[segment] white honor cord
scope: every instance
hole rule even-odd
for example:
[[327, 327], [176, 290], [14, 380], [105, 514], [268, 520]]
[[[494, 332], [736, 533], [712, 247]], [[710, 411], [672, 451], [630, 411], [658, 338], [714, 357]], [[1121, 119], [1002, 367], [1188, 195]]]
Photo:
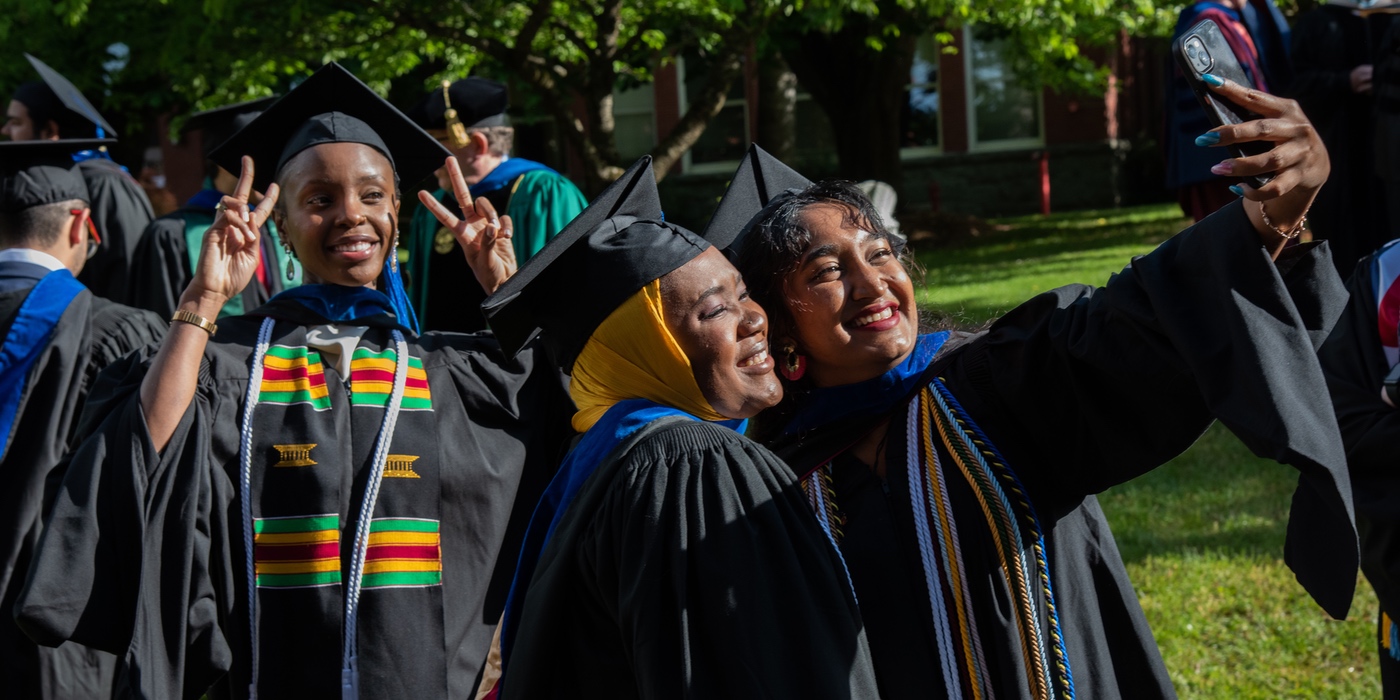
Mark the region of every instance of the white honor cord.
[[377, 440], [371, 472], [362, 501], [354, 538], [354, 551], [345, 597], [344, 638], [342, 676], [342, 700], [358, 700], [357, 635], [357, 615], [372, 516], [376, 505], [387, 459], [405, 389], [409, 362], [408, 346], [399, 330], [393, 330], [396, 354], [393, 389], [383, 419]]
[[251, 646], [249, 700], [257, 700], [259, 661], [256, 606], [257, 593], [251, 496], [251, 464], [252, 416], [259, 397], [265, 356], [269, 346], [274, 320], [268, 316], [261, 324], [253, 357], [245, 399], [240, 439], [240, 490], [242, 529], [246, 555], [246, 571], [248, 587], [249, 632]]

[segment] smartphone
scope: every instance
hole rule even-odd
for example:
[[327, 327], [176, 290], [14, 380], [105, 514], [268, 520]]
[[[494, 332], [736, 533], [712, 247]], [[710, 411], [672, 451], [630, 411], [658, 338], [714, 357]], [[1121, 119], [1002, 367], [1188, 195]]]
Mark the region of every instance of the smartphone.
[[[1208, 18], [1195, 25], [1174, 41], [1173, 54], [1181, 70], [1213, 126], [1237, 124], [1261, 118], [1261, 116], [1234, 104], [1212, 92], [1201, 77], [1206, 72], [1251, 88], [1255, 87], [1238, 61], [1217, 24]], [[1225, 147], [1235, 158], [1267, 153], [1273, 146], [1271, 142], [1256, 141]], [[1255, 187], [1261, 187], [1274, 177], [1271, 173], [1242, 178]]]

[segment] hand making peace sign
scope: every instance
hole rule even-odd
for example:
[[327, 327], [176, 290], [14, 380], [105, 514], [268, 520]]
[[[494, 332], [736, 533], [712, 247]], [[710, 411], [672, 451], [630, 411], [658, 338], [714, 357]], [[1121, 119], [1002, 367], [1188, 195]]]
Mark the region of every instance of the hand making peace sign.
[[195, 273], [185, 292], [185, 298], [203, 299], [221, 305], [244, 289], [255, 274], [260, 254], [259, 241], [261, 227], [271, 213], [278, 198], [279, 189], [276, 184], [270, 185], [265, 196], [255, 209], [249, 209], [248, 202], [254, 180], [254, 165], [251, 157], [243, 156], [240, 176], [233, 195], [223, 197], [216, 209], [217, 213], [214, 222], [205, 233]]
[[493, 292], [516, 271], [518, 267], [511, 238], [514, 226], [509, 216], [498, 216], [492, 204], [484, 196], [473, 201], [456, 157], [448, 157], [446, 165], [455, 196], [463, 212], [463, 218], [458, 218], [428, 192], [420, 190], [419, 201], [430, 210], [442, 225], [451, 230], [462, 248], [467, 261], [478, 281], [488, 294]]

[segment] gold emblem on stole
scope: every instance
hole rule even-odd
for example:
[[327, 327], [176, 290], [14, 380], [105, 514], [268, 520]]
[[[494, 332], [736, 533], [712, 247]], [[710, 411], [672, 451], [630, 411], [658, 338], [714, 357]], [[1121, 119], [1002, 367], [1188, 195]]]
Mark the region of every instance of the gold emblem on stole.
[[311, 451], [318, 444], [293, 444], [283, 445], [277, 444], [273, 446], [279, 453], [280, 460], [272, 466], [277, 467], [300, 467], [316, 465], [318, 463], [311, 459]]
[[413, 470], [413, 463], [420, 458], [419, 456], [407, 455], [394, 455], [392, 454], [387, 456], [384, 474], [384, 478], [408, 478], [415, 479], [422, 478]]
[[444, 227], [440, 227], [436, 233], [434, 239], [434, 251], [439, 254], [447, 254], [452, 251], [456, 240], [455, 235], [451, 229]]

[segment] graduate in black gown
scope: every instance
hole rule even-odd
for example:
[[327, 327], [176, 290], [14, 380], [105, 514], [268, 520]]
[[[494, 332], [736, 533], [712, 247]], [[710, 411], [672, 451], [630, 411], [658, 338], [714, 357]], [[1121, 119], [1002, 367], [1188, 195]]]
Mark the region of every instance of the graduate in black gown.
[[[773, 317], [775, 346], [788, 397], [775, 414], [760, 415], [766, 438], [808, 484], [818, 519], [837, 536], [860, 602], [883, 698], [1174, 698], [1101, 515], [1086, 497], [1160, 466], [1189, 447], [1218, 418], [1254, 451], [1299, 469], [1285, 557], [1303, 586], [1330, 615], [1344, 618], [1353, 595], [1357, 558], [1350, 489], [1331, 408], [1315, 399], [1325, 386], [1314, 354], [1345, 301], [1324, 244], [1283, 247], [1327, 173], [1326, 153], [1294, 103], [1258, 94], [1250, 108], [1270, 117], [1283, 163], [1272, 188], [1254, 191], [1138, 259], [1102, 287], [1069, 286], [1029, 299], [983, 332], [919, 334], [914, 289], [891, 238], [864, 197], [850, 185], [832, 182], [750, 198], [747, 208], [718, 213], [707, 238], [738, 250], [746, 281]], [[1253, 139], [1260, 123], [1219, 128], [1222, 143]], [[1264, 158], [1233, 161], [1238, 174], [1258, 172]], [[1228, 99], [1249, 99], [1229, 83], [1218, 90]]]
[[1400, 506], [1400, 487], [1396, 467], [1396, 447], [1400, 442], [1400, 370], [1400, 335], [1400, 284], [1400, 242], [1393, 241], [1359, 261], [1347, 284], [1351, 296], [1346, 310], [1319, 354], [1346, 449], [1354, 488], [1357, 523], [1361, 538], [1361, 567], [1379, 597], [1377, 643], [1384, 698], [1400, 698], [1400, 627], [1393, 622], [1400, 617]]
[[[0, 359], [0, 611], [0, 674], [10, 697], [43, 699], [107, 697], [116, 660], [112, 655], [68, 643], [55, 650], [37, 646], [21, 633], [10, 614], [41, 531], [41, 514], [46, 502], [46, 482], [58, 472], [78, 433], [78, 416], [98, 372], [124, 355], [159, 340], [166, 326], [159, 317], [96, 297], [74, 278], [97, 246], [90, 229], [87, 189], [70, 156], [74, 144], [33, 141], [0, 143], [0, 337], [5, 338]], [[94, 140], [81, 146], [94, 148], [104, 142]]]
[[[208, 159], [210, 152], [259, 115], [275, 98], [265, 98], [210, 110], [192, 115], [184, 126], [184, 134], [198, 132], [205, 159], [206, 185], [180, 208], [154, 220], [147, 226], [133, 255], [131, 282], [131, 304], [167, 317], [175, 311], [180, 297], [192, 278], [204, 235], [216, 217], [215, 208], [222, 198], [233, 193], [238, 177]], [[262, 232], [259, 266], [253, 279], [240, 295], [226, 303], [220, 316], [236, 316], [258, 307], [273, 295], [301, 284], [301, 267], [279, 242], [274, 221], [268, 220]]]
[[[778, 402], [782, 393], [768, 351], [765, 314], [748, 296], [736, 269], [698, 235], [663, 220], [649, 156], [632, 167], [482, 306], [505, 347], [516, 347], [537, 331], [572, 378], [573, 426], [581, 435], [533, 515], [503, 625], [504, 677], [495, 690], [503, 698], [875, 698], [876, 690], [859, 616], [839, 553], [814, 521], [793, 475], [772, 453], [742, 436], [746, 418]], [[575, 304], [556, 303], [573, 293]]]
[[[88, 188], [93, 222], [102, 241], [96, 253], [77, 278], [95, 294], [115, 302], [130, 303], [130, 263], [141, 234], [155, 215], [149, 200], [139, 184], [124, 168], [112, 160], [105, 147], [84, 148], [74, 144], [71, 154]], [[35, 57], [25, 54], [42, 80], [23, 84], [16, 91], [7, 109], [7, 120], [2, 132], [10, 139], [17, 141], [116, 138], [116, 132], [72, 83]]]
[[[491, 335], [417, 334], [393, 257], [399, 178], [414, 182], [444, 162], [442, 147], [340, 66], [332, 63], [318, 71], [212, 155], [228, 170], [243, 162], [239, 184], [211, 228], [195, 275], [160, 350], [113, 368], [115, 385], [91, 397], [87, 415], [101, 418], [100, 430], [77, 448], [16, 611], [21, 627], [43, 645], [72, 640], [118, 653], [131, 691], [142, 698], [229, 697], [470, 698], [503, 604], [488, 600], [523, 472], [552, 473], [570, 414], [560, 375], [530, 348], [506, 358]], [[259, 228], [275, 207], [279, 227], [312, 283], [282, 293], [247, 315], [214, 322], [222, 305], [249, 283], [257, 263]], [[466, 219], [448, 218], [481, 285], [492, 290], [510, 273], [509, 224], [480, 199]], [[268, 194], [255, 210], [246, 201], [254, 186]], [[500, 568], [501, 586], [508, 584], [513, 560]], [[462, 201], [473, 201], [459, 178]]]

